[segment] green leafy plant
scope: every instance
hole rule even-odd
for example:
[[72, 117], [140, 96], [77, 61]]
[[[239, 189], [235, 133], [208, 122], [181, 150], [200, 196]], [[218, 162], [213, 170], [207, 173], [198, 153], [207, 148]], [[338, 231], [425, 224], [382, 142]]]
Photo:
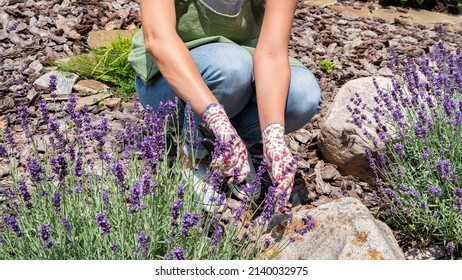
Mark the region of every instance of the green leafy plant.
[[321, 61], [320, 61], [319, 65], [321, 70], [325, 73], [328, 74], [329, 74], [334, 70], [335, 66], [336, 66], [334, 62], [329, 59], [325, 59]]
[[74, 72], [85, 78], [98, 80], [115, 86], [114, 93], [126, 100], [130, 100], [133, 96], [135, 92], [134, 77], [136, 74], [128, 62], [128, 57], [131, 47], [131, 38], [124, 38], [122, 37], [109, 43], [106, 47], [90, 50], [90, 53], [78, 55], [70, 58], [64, 61], [59, 61], [55, 63], [59, 70], [65, 71]]

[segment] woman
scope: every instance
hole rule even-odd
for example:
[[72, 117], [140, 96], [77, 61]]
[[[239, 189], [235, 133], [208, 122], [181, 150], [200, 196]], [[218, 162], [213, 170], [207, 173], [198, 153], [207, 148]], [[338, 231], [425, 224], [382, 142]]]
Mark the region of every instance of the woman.
[[[230, 149], [222, 156], [212, 162], [211, 166], [221, 171], [223, 176], [236, 178], [228, 184], [244, 182], [250, 169], [246, 148], [262, 140], [264, 157], [267, 163], [280, 203], [279, 211], [283, 211], [292, 188], [296, 166], [295, 162], [283, 139], [283, 135], [301, 128], [318, 112], [321, 100], [319, 87], [313, 75], [299, 62], [288, 57], [288, 46], [294, 14], [298, 0], [141, 0], [142, 30], [135, 35], [129, 60], [137, 73], [136, 80], [137, 95], [143, 106], [149, 105], [156, 109], [159, 103], [180, 98], [180, 110], [184, 110], [185, 104], [189, 103], [196, 115], [195, 125], [203, 121], [217, 137], [231, 145]], [[200, 159], [206, 155], [205, 149], [200, 147], [194, 151], [195, 157]], [[183, 152], [192, 157], [191, 149], [186, 147]]]

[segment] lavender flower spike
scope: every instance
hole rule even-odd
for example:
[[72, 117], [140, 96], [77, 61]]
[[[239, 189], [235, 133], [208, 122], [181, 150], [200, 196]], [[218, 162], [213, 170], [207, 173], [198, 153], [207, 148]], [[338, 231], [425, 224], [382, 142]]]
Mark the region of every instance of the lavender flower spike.
[[54, 245], [55, 241], [55, 240], [51, 238], [51, 235], [52, 233], [50, 229], [50, 225], [49, 223], [47, 224], [40, 224], [38, 228], [38, 235], [43, 241], [44, 242], [43, 247], [46, 250], [48, 250]]
[[174, 260], [186, 260], [186, 256], [183, 249], [178, 247], [176, 248], [174, 248], [172, 252], [173, 252], [173, 256]]
[[20, 228], [16, 217], [10, 214], [6, 214], [2, 216], [2, 221], [12, 230], [16, 233], [17, 237], [22, 237], [23, 235], [23, 233]]
[[101, 227], [101, 231], [100, 232], [102, 235], [107, 234], [109, 234], [111, 231], [111, 227], [108, 221], [105, 217], [103, 213], [98, 213], [96, 216], [96, 225], [100, 226]]

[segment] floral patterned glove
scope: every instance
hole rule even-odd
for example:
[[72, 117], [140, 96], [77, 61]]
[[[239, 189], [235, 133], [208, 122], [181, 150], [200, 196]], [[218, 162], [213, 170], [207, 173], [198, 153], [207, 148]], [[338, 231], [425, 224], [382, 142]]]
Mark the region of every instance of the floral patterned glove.
[[[249, 163], [247, 157], [247, 150], [243, 142], [230, 122], [222, 105], [220, 104], [212, 103], [207, 107], [202, 115], [202, 118], [206, 123], [208, 127], [221, 142], [230, 145], [223, 152], [212, 159], [211, 166], [213, 168], [220, 171], [224, 177], [231, 177], [229, 184], [244, 182], [249, 172]], [[237, 182], [233, 182], [236, 178]]]
[[267, 169], [271, 176], [273, 183], [276, 184], [276, 199], [278, 206], [278, 211], [283, 212], [288, 202], [293, 186], [296, 167], [296, 161], [286, 145], [283, 138], [285, 129], [281, 123], [271, 123], [262, 131], [264, 160], [268, 163]]

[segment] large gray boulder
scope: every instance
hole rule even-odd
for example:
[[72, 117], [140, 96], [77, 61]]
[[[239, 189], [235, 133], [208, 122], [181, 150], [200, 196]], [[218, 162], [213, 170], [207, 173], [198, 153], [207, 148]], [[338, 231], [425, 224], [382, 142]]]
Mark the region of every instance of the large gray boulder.
[[[388, 226], [384, 223], [374, 218], [367, 208], [358, 200], [350, 197], [346, 197], [320, 206], [316, 208], [299, 212], [294, 215], [292, 223], [279, 241], [273, 239], [271, 244], [281, 245], [288, 242], [292, 236], [295, 240], [279, 252], [278, 246], [270, 245], [263, 255], [266, 258], [290, 260], [383, 260], [405, 260], [404, 255]], [[298, 236], [291, 230], [294, 226], [301, 227], [302, 221], [306, 214], [312, 215], [316, 227], [302, 236]], [[269, 236], [275, 237], [277, 228], [274, 228]]]
[[[358, 128], [353, 122], [352, 114], [348, 111], [347, 106], [349, 104], [354, 107], [351, 100], [357, 92], [360, 96], [363, 103], [367, 104], [367, 107], [372, 109], [378, 106], [374, 99], [376, 95], [377, 91], [373, 83], [373, 77], [365, 77], [352, 80], [343, 85], [337, 94], [331, 107], [320, 126], [320, 132], [318, 138], [318, 145], [325, 161], [334, 164], [343, 175], [351, 175], [362, 178], [370, 183], [373, 179], [369, 163], [365, 155], [365, 148], [375, 151], [372, 139], [363, 134], [363, 129], [366, 129], [370, 135], [377, 136], [374, 127], [364, 125], [362, 129]], [[391, 79], [379, 76], [375, 78], [380, 88], [385, 89], [391, 87]], [[373, 120], [371, 111], [363, 110], [368, 119]]]

